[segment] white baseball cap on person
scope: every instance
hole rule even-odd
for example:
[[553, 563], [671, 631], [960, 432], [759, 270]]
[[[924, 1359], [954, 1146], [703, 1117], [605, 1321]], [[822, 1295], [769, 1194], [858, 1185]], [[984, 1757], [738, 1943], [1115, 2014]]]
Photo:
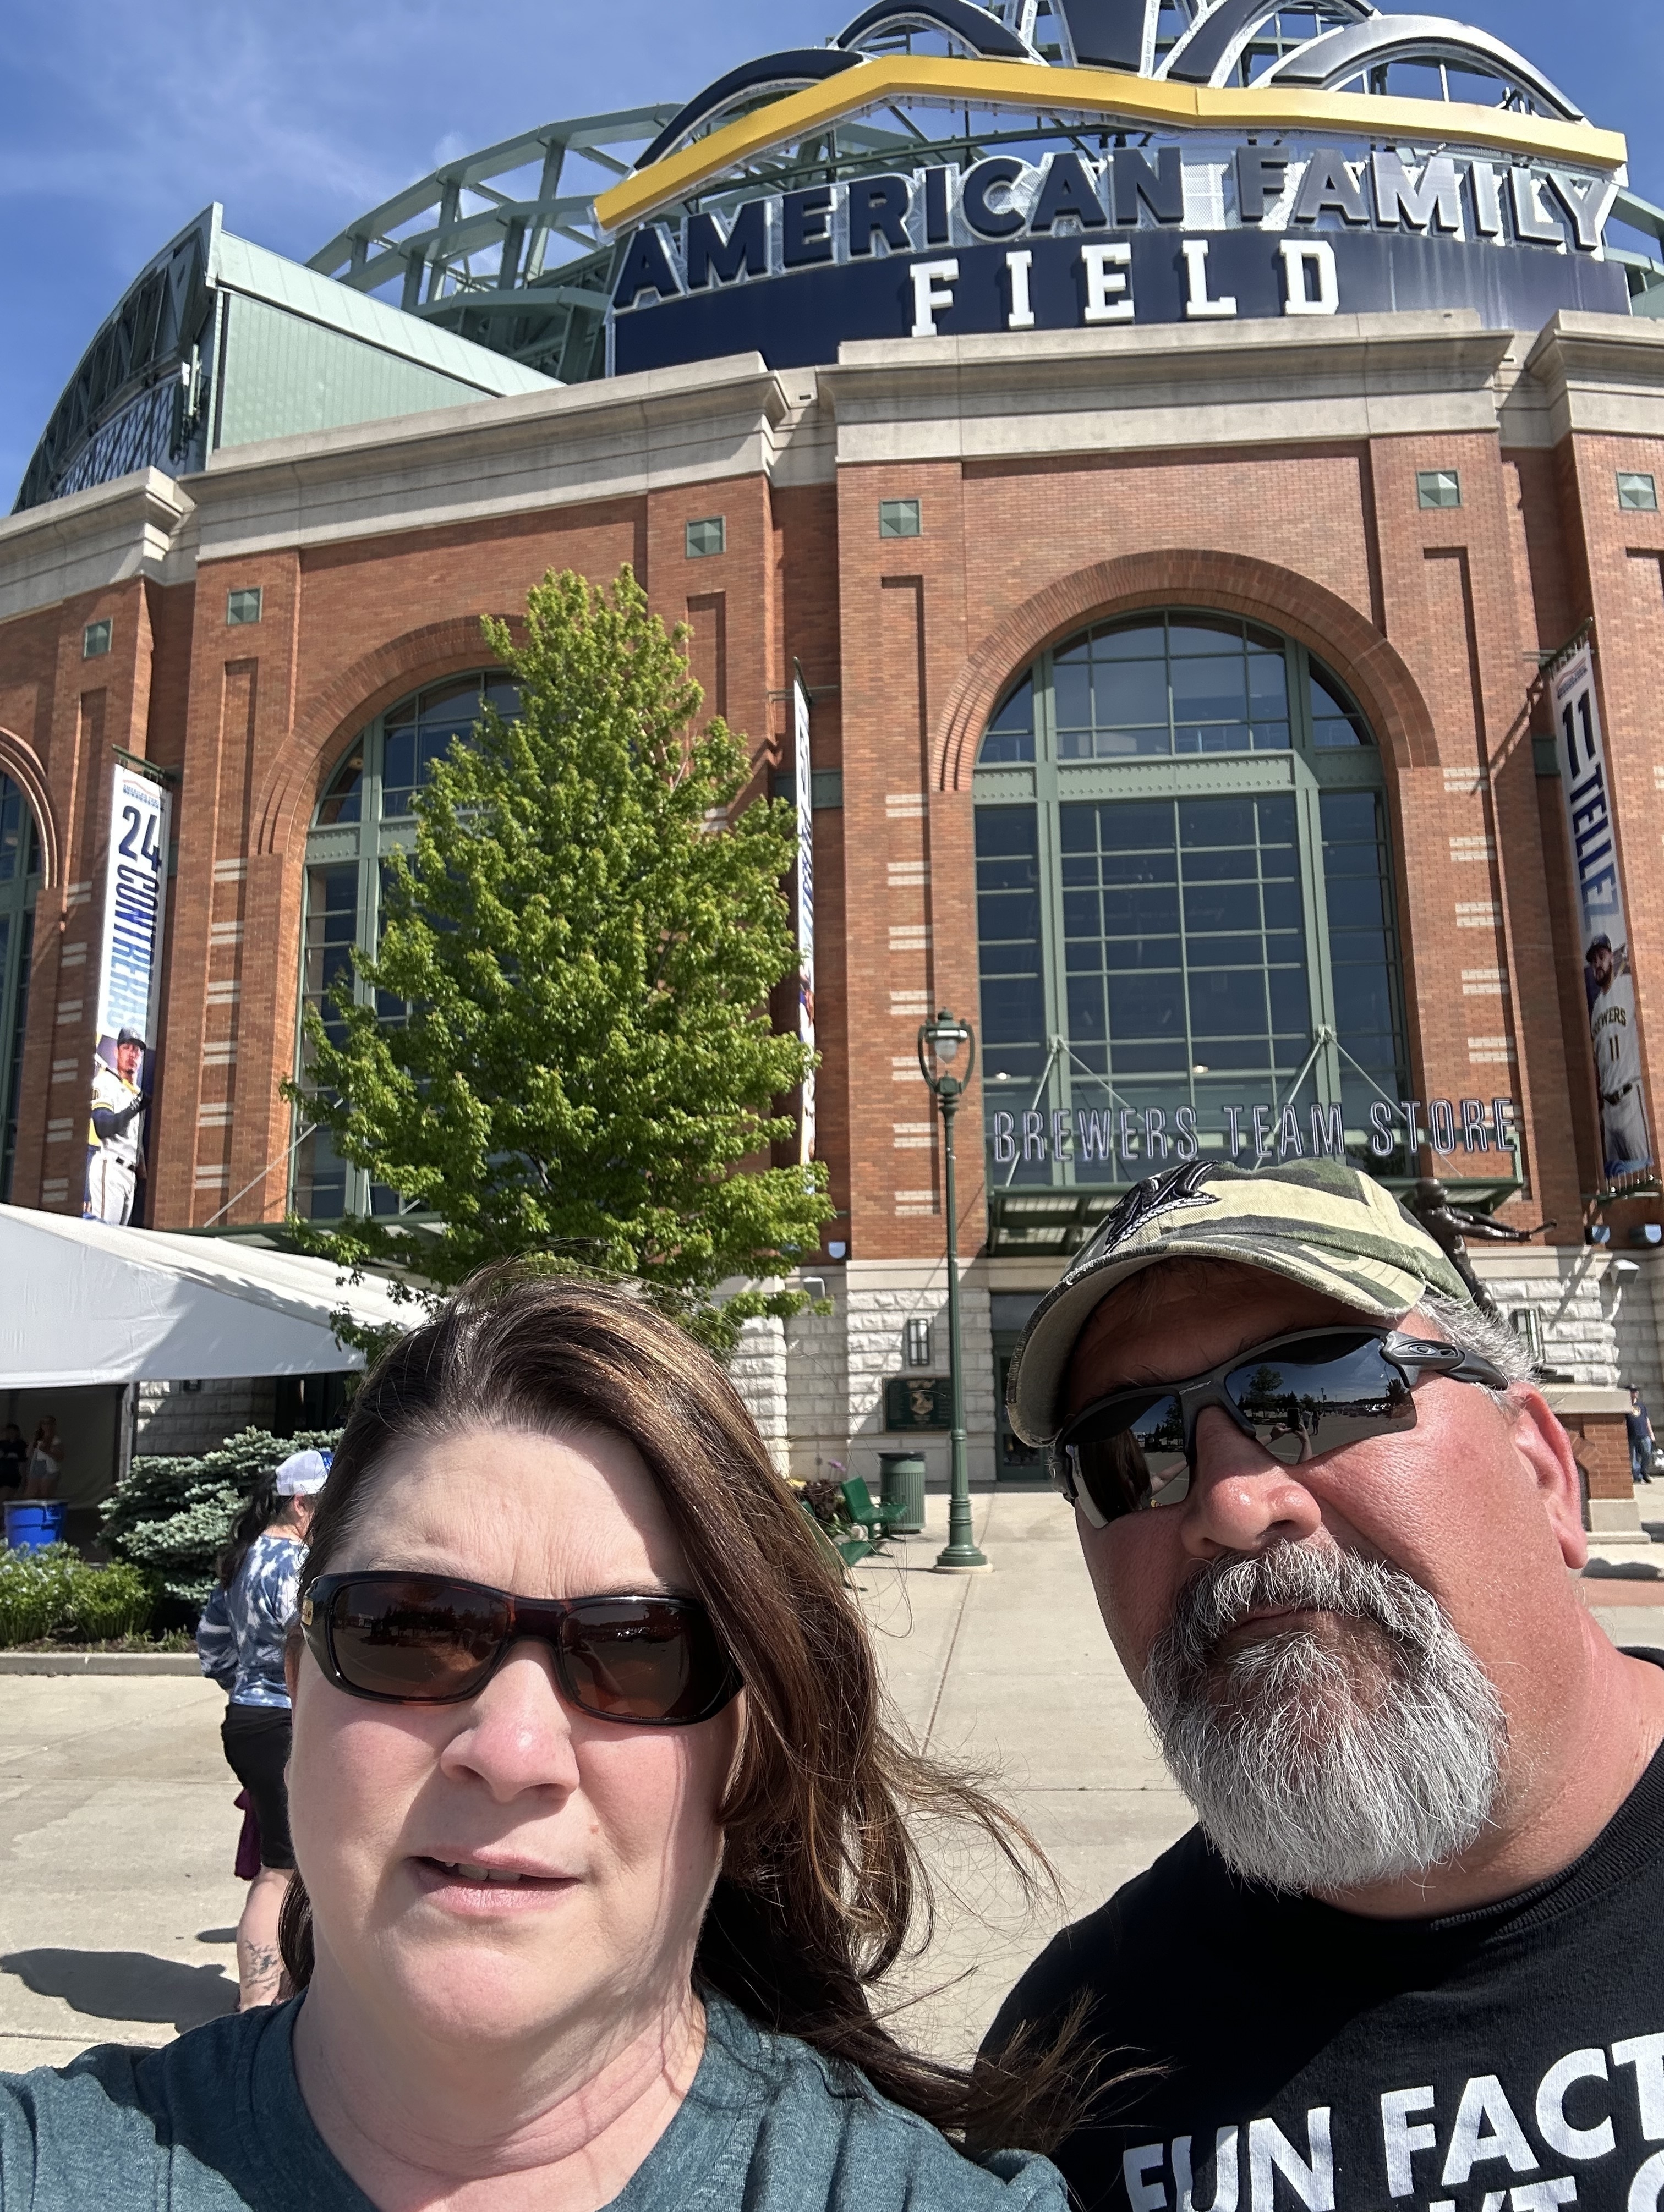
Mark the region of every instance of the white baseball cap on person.
[[311, 1496], [322, 1490], [327, 1479], [330, 1462], [329, 1455], [315, 1449], [309, 1449], [291, 1455], [277, 1469], [275, 1492], [280, 1497]]

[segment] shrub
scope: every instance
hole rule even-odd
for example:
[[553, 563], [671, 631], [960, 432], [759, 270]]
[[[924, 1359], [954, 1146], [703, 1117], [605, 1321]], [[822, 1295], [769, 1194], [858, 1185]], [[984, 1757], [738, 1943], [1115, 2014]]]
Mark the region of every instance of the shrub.
[[116, 1557], [141, 1570], [163, 1597], [179, 1606], [200, 1608], [215, 1586], [217, 1558], [261, 1475], [271, 1472], [291, 1453], [308, 1448], [332, 1449], [339, 1431], [309, 1432], [284, 1439], [251, 1427], [202, 1456], [137, 1456], [102, 1510], [101, 1534]]
[[83, 1563], [71, 1547], [60, 1544], [38, 1550], [0, 1552], [0, 1646], [31, 1644], [55, 1636], [77, 1637], [88, 1641], [114, 1640], [142, 1633], [149, 1622], [156, 1594], [144, 1573], [123, 1562], [102, 1568]]
[[149, 1625], [155, 1603], [155, 1591], [147, 1577], [132, 1565], [119, 1560], [101, 1569], [83, 1565], [72, 1576], [69, 1609], [69, 1625], [77, 1635], [89, 1641], [113, 1640], [142, 1634]]
[[72, 1547], [58, 1544], [35, 1551], [0, 1551], [0, 1644], [9, 1645], [34, 1642], [51, 1635], [69, 1615], [75, 1571], [82, 1565]]

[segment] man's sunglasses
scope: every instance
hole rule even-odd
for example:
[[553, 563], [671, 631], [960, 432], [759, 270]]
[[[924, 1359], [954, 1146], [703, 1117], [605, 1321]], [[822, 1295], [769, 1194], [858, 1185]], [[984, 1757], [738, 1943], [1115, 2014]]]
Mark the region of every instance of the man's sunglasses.
[[1215, 1406], [1284, 1467], [1308, 1462], [1360, 1441], [1415, 1427], [1414, 1388], [1429, 1374], [1502, 1390], [1508, 1379], [1487, 1360], [1449, 1343], [1394, 1331], [1331, 1328], [1293, 1333], [1240, 1352], [1203, 1375], [1174, 1383], [1118, 1390], [1086, 1407], [1064, 1426], [1051, 1447], [1051, 1483], [1098, 1528], [1137, 1511], [1183, 1503], [1195, 1470], [1195, 1430], [1201, 1411]]
[[742, 1685], [705, 1607], [696, 1598], [668, 1594], [591, 1595], [566, 1601], [527, 1599], [458, 1578], [395, 1572], [320, 1575], [307, 1589], [301, 1607], [302, 1633], [326, 1676], [336, 1687], [369, 1700], [397, 1703], [449, 1703], [470, 1698], [484, 1687], [514, 1644], [528, 1638], [548, 1645], [560, 1694], [573, 1706], [594, 1717], [634, 1725], [674, 1726], [701, 1723], [722, 1711]]

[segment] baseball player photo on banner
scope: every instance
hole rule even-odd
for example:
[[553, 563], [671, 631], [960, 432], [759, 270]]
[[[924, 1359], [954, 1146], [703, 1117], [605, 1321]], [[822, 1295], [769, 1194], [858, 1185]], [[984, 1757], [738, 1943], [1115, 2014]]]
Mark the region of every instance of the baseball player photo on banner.
[[84, 1218], [128, 1225], [142, 1212], [137, 1193], [143, 1176], [145, 1125], [155, 1073], [155, 1016], [159, 1000], [171, 802], [164, 785], [135, 768], [121, 763], [115, 767], [98, 986], [98, 1033], [92, 1067]]
[[1580, 949], [1600, 1112], [1605, 1174], [1608, 1178], [1638, 1174], [1652, 1168], [1654, 1154], [1646, 1109], [1627, 929], [1590, 646], [1586, 641], [1576, 647], [1554, 673], [1553, 695], [1557, 743], [1578, 907]]

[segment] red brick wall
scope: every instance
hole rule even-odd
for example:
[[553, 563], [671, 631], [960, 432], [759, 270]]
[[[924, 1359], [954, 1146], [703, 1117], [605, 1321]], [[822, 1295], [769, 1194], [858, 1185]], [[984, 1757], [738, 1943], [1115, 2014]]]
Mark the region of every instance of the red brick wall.
[[[200, 1224], [251, 1180], [234, 1218], [281, 1212], [291, 1115], [278, 1090], [293, 1061], [304, 837], [320, 786], [359, 727], [397, 696], [485, 659], [478, 616], [514, 613], [546, 569], [570, 566], [601, 580], [631, 561], [665, 620], [692, 623], [691, 657], [707, 702], [748, 740], [758, 775], [789, 762], [789, 687], [795, 662], [812, 687], [814, 763], [844, 772], [844, 806], [817, 814], [819, 1124], [841, 1219], [828, 1230], [861, 1259], [936, 1255], [943, 1233], [935, 1145], [895, 1141], [929, 1132], [931, 1105], [911, 1060], [918, 1020], [939, 1005], [978, 1013], [971, 775], [980, 726], [1000, 690], [1046, 640], [1104, 613], [1165, 600], [1240, 611], [1297, 635], [1357, 693], [1380, 736], [1393, 820], [1415, 1085], [1421, 1095], [1518, 1097], [1532, 1187], [1523, 1211], [1556, 1214], [1572, 1239], [1598, 1164], [1556, 793], [1533, 773], [1533, 660], [1594, 614], [1648, 1053], [1664, 1052], [1664, 902], [1651, 709], [1664, 643], [1664, 519], [1618, 511], [1612, 472], [1619, 463], [1664, 473], [1664, 452], [1639, 441], [1575, 439], [1556, 453], [1502, 453], [1494, 437], [1473, 434], [1278, 450], [845, 467], [837, 485], [782, 488], [733, 477], [565, 510], [203, 563], [195, 587], [133, 583], [0, 624], [0, 764], [37, 795], [52, 867], [39, 911], [15, 1197], [31, 1204], [57, 1179], [79, 1205], [79, 1139], [47, 1141], [47, 1122], [80, 1115], [92, 1022], [90, 967], [62, 957], [97, 940], [95, 901], [66, 908], [66, 887], [101, 877], [113, 744], [180, 769], [151, 1218]], [[962, 1122], [960, 1250], [974, 1250], [982, 1224], [980, 1105], [973, 1092]], [[1460, 508], [1420, 510], [1414, 475], [1429, 466], [1460, 471]], [[878, 501], [918, 498], [923, 535], [881, 540]], [[689, 560], [686, 523], [722, 513], [726, 550]], [[227, 627], [227, 591], [258, 584], [265, 593], [259, 626]], [[106, 613], [116, 623], [110, 656], [81, 660], [82, 624]], [[74, 1064], [76, 1081], [50, 1082], [53, 1060]]]

